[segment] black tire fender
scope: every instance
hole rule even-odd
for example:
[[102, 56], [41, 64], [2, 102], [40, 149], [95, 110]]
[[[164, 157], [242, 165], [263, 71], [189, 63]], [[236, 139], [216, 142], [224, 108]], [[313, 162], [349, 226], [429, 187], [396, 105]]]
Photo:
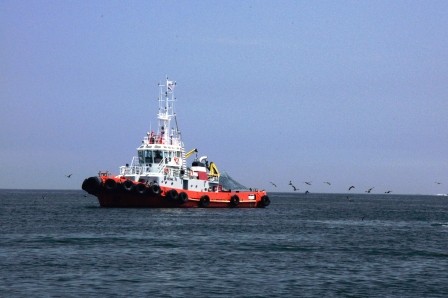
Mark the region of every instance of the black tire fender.
[[184, 192], [180, 192], [182, 193], [179, 193], [178, 199], [180, 204], [183, 204], [187, 202], [189, 198], [188, 199], [188, 195]]
[[237, 195], [233, 195], [230, 200], [230, 203], [231, 207], [237, 207], [240, 201], [239, 197]]
[[134, 183], [130, 180], [125, 180], [122, 184], [124, 190], [128, 192], [130, 192], [132, 189], [134, 185]]
[[270, 200], [268, 196], [267, 195], [263, 195], [265, 196], [262, 196], [260, 202], [262, 207], [265, 207], [270, 205]]
[[151, 186], [151, 191], [155, 194], [157, 195], [160, 194], [161, 190], [159, 185], [155, 184], [154, 184], [152, 185]]
[[166, 194], [166, 198], [171, 201], [175, 201], [177, 200], [179, 196], [177, 191], [174, 189], [169, 190]]
[[135, 187], [135, 189], [137, 193], [142, 195], [146, 194], [148, 190], [145, 184], [141, 183], [138, 183]]
[[86, 191], [88, 193], [92, 195], [96, 195], [100, 192], [101, 188], [101, 181], [99, 177], [95, 176], [94, 177], [90, 177], [84, 180], [82, 185], [82, 189]]
[[199, 207], [205, 208], [209, 206], [210, 202], [210, 198], [206, 195], [205, 195], [201, 197], [199, 203]]
[[116, 187], [117, 189], [117, 184], [115, 180], [110, 178], [108, 179], [104, 182], [104, 187], [106, 191], [110, 192], [115, 191]]

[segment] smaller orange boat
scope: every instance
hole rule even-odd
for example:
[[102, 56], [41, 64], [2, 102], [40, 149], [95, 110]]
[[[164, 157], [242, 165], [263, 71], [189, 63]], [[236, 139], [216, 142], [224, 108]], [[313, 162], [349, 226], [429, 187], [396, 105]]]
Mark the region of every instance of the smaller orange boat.
[[[197, 207], [208, 208], [242, 208], [265, 207], [270, 204], [270, 200], [265, 190], [247, 189], [227, 177], [224, 182], [215, 162], [208, 162], [207, 156], [197, 157], [197, 149], [185, 151], [180, 132], [177, 126], [176, 115], [174, 111], [174, 92], [175, 82], [167, 79], [165, 85], [159, 84], [160, 89], [158, 115], [158, 130], [154, 132], [148, 132], [137, 151], [137, 156], [133, 158], [131, 163], [120, 167], [119, 175], [114, 176], [107, 172], [101, 172], [96, 176], [85, 179], [82, 185], [82, 189], [98, 198], [101, 207], [165, 208], [192, 208]], [[196, 157], [188, 167], [187, 159], [196, 152]], [[175, 126], [170, 123], [174, 118]]]

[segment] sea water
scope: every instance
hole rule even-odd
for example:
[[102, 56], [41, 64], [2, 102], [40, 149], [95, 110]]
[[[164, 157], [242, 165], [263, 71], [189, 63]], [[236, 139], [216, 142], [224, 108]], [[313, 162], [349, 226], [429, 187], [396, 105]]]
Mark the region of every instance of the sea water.
[[100, 208], [96, 198], [79, 191], [11, 190], [0, 190], [0, 297], [94, 297], [99, 296], [122, 297], [398, 297], [448, 297], [448, 201], [447, 197], [398, 195], [270, 193], [271, 205], [263, 209], [120, 209]]

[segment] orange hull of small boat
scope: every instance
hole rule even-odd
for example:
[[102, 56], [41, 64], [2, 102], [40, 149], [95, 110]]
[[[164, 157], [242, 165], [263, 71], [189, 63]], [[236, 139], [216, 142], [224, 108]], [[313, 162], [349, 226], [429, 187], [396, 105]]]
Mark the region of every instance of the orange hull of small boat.
[[109, 177], [90, 177], [84, 181], [82, 188], [89, 193], [97, 197], [101, 207], [117, 207], [140, 208], [244, 208], [265, 207], [269, 205], [270, 201], [265, 191], [219, 191], [201, 192], [178, 189], [172, 189], [155, 185], [150, 186], [140, 183], [135, 183], [129, 180]]

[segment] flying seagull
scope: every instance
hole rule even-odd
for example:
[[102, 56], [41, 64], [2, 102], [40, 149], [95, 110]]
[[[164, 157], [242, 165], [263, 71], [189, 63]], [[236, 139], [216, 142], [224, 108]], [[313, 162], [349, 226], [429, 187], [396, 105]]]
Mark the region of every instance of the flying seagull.
[[331, 185], [331, 183], [327, 181], [323, 183], [330, 185]]
[[356, 187], [354, 186], [350, 186], [348, 190], [350, 191], [352, 189]]
[[305, 194], [309, 194], [309, 193], [308, 189], [306, 192], [305, 190]]
[[297, 188], [293, 185], [291, 180], [290, 179], [289, 184], [293, 189], [295, 191], [300, 190]]
[[305, 184], [310, 185], [311, 185], [311, 182], [304, 182]]
[[392, 192], [393, 191], [389, 190], [384, 193], [388, 194]]
[[439, 185], [443, 183], [439, 182], [435, 181], [437, 182], [434, 182], [434, 183]]
[[369, 193], [373, 190], [374, 187], [370, 188], [364, 192]]
[[277, 185], [275, 183], [271, 182], [270, 183], [275, 187], [277, 187]]
[[68, 174], [70, 175], [64, 175], [68, 178], [69, 178], [74, 174]]

